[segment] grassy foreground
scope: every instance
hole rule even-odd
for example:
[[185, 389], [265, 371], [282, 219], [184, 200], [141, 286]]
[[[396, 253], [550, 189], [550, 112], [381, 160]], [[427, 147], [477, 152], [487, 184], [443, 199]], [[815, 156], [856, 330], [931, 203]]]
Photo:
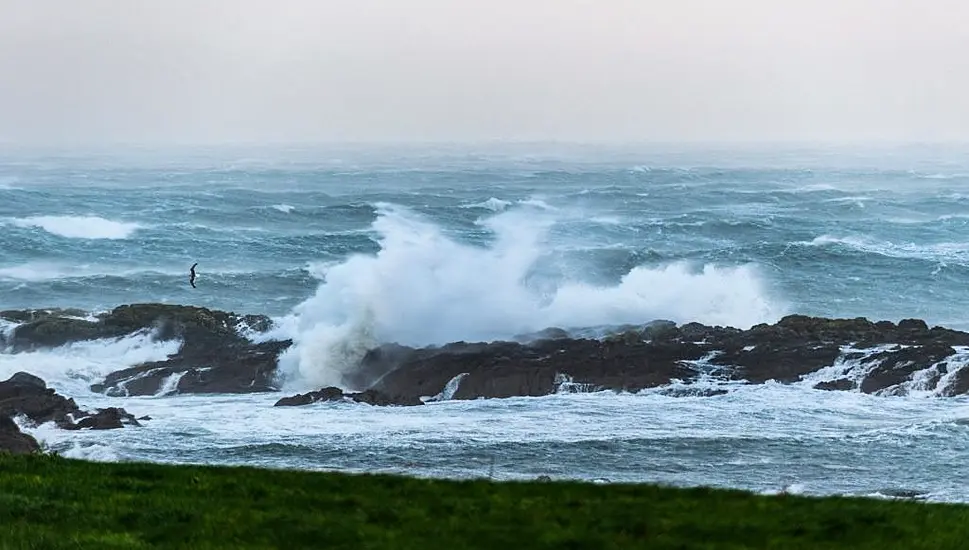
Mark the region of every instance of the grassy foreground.
[[396, 549], [531, 548], [878, 548], [966, 548], [969, 543], [969, 507], [842, 498], [764, 497], [737, 491], [665, 488], [646, 485], [597, 485], [578, 483], [509, 483], [432, 481], [390, 476], [334, 474], [219, 467], [185, 467], [139, 464], [102, 464], [42, 456], [14, 457], [0, 457], [0, 549], [256, 548], [392, 548]]

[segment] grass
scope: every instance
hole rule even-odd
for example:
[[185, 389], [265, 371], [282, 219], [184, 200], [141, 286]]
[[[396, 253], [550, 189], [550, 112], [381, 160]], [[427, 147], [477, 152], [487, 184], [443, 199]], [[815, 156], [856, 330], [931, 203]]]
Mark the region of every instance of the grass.
[[965, 548], [969, 539], [969, 506], [845, 498], [810, 498], [784, 495], [767, 497], [739, 491], [668, 488], [650, 485], [597, 485], [571, 482], [531, 483], [426, 480], [382, 475], [354, 475], [231, 467], [166, 466], [135, 463], [96, 463], [45, 456], [0, 456], [0, 549], [24, 549], [259, 548], [450, 549], [633, 548], [684, 549], [688, 548], [921, 549]]

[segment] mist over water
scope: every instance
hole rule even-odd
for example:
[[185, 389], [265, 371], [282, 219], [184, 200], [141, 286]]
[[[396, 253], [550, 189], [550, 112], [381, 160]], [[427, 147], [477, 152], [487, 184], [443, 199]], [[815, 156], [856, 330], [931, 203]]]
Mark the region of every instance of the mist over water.
[[[958, 149], [862, 150], [694, 150], [522, 146], [505, 148], [237, 150], [188, 154], [0, 155], [0, 309], [66, 307], [95, 311], [133, 302], [157, 301], [273, 315], [278, 324], [271, 336], [292, 337], [295, 344], [280, 360], [286, 391], [304, 391], [342, 382], [344, 373], [371, 346], [388, 341], [415, 346], [500, 339], [550, 327], [591, 328], [662, 319], [746, 327], [791, 313], [896, 320], [913, 317], [955, 328], [969, 328], [965, 282], [969, 276], [969, 157]], [[49, 446], [72, 456], [103, 460], [236, 463], [461, 477], [483, 475], [494, 460], [498, 477], [554, 476], [733, 486], [771, 492], [789, 484], [804, 492], [870, 494], [891, 488], [922, 491], [935, 500], [969, 500], [969, 488], [955, 469], [969, 444], [969, 408], [964, 398], [886, 397], [812, 390], [812, 383], [744, 387], [708, 380], [727, 395], [675, 398], [649, 391], [639, 395], [561, 394], [545, 398], [436, 403], [407, 410], [327, 403], [288, 411], [270, 406], [279, 396], [165, 396], [110, 398], [90, 393], [88, 386], [115, 369], [165, 357], [180, 346], [142, 334], [24, 354], [0, 353], [0, 378], [27, 369], [86, 408], [115, 405], [154, 419], [144, 428], [103, 433], [31, 429]], [[198, 261], [198, 290], [188, 286], [188, 267]]]

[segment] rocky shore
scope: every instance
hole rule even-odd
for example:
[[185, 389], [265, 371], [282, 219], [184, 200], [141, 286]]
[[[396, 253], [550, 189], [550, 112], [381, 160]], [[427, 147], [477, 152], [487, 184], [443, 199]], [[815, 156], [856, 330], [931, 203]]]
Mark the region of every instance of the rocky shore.
[[[298, 406], [320, 401], [347, 400], [374, 405], [420, 405], [430, 400], [540, 396], [562, 391], [639, 391], [679, 383], [671, 395], [716, 395], [727, 390], [689, 387], [705, 379], [754, 384], [768, 382], [809, 384], [818, 390], [853, 391], [889, 396], [918, 392], [943, 398], [969, 392], [969, 333], [928, 325], [919, 319], [906, 319], [897, 323], [862, 319], [833, 319], [790, 315], [773, 324], [761, 324], [748, 329], [657, 321], [616, 328], [604, 337], [580, 337], [557, 327], [503, 342], [477, 343], [459, 342], [437, 347], [414, 348], [388, 343], [368, 351], [340, 389], [332, 387], [280, 399], [276, 406]], [[262, 315], [243, 315], [188, 306], [153, 304], [124, 305], [94, 317], [72, 310], [3, 311], [0, 318], [17, 326], [1, 335], [0, 348], [10, 354], [55, 347], [83, 340], [117, 338], [144, 330], [157, 340], [180, 340], [181, 348], [165, 360], [146, 363], [115, 372], [92, 385], [90, 390], [114, 396], [272, 392], [280, 391], [275, 376], [279, 354], [294, 344], [289, 340], [251, 341], [245, 334], [270, 330], [273, 321]], [[36, 423], [52, 422], [64, 429], [136, 427], [139, 422], [122, 409], [87, 412], [79, 410], [73, 400], [56, 394], [42, 380], [27, 372], [0, 383], [0, 418], [20, 417]], [[14, 422], [0, 424], [0, 449], [15, 427]], [[20, 442], [6, 448], [25, 448]]]

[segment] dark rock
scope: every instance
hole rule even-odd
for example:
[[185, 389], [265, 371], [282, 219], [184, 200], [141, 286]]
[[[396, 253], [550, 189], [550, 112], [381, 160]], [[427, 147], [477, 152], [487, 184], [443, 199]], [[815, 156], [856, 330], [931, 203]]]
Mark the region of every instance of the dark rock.
[[149, 331], [160, 340], [182, 340], [182, 346], [178, 352], [165, 360], [140, 365], [112, 373], [103, 381], [91, 386], [92, 390], [113, 395], [153, 395], [161, 392], [182, 393], [244, 393], [274, 391], [277, 360], [280, 353], [291, 345], [290, 341], [273, 341], [255, 344], [242, 335], [242, 330], [266, 331], [271, 325], [270, 318], [259, 315], [241, 315], [198, 307], [160, 304], [133, 304], [121, 306], [100, 315], [94, 320], [66, 317], [55, 313], [31, 316], [19, 315], [30, 320], [15, 329], [8, 343], [14, 352], [57, 346], [76, 341], [100, 338], [118, 338], [141, 331]]
[[79, 317], [83, 318], [87, 316], [87, 312], [78, 309], [66, 308], [67, 309], [53, 308], [55, 309], [33, 310], [8, 310], [0, 311], [0, 319], [11, 321], [17, 323], [26, 323], [50, 317]]
[[357, 393], [344, 393], [341, 389], [334, 387], [327, 387], [317, 391], [286, 397], [277, 401], [273, 406], [301, 406], [323, 401], [338, 401], [346, 399], [356, 402], [379, 406], [389, 406], [393, 405], [406, 406], [423, 405], [423, 401], [417, 398], [391, 395], [372, 389]]
[[928, 327], [924, 320], [916, 319], [904, 319], [899, 321], [897, 326], [899, 331], [918, 332], [923, 332], [928, 331]]
[[55, 310], [44, 315], [20, 316], [29, 319], [15, 329], [10, 342], [14, 351], [60, 346], [75, 341], [105, 338], [115, 338], [146, 330], [155, 331], [160, 340], [183, 339], [186, 347], [194, 347], [245, 341], [239, 330], [248, 327], [257, 330], [267, 330], [272, 322], [268, 317], [257, 315], [240, 315], [230, 312], [223, 312], [200, 307], [160, 304], [133, 304], [120, 306], [111, 311], [98, 315], [96, 320], [76, 318]]
[[101, 410], [93, 414], [81, 410], [73, 400], [57, 394], [54, 389], [48, 388], [43, 380], [35, 376], [21, 372], [0, 383], [0, 417], [12, 417], [22, 415], [37, 425], [50, 422], [63, 429], [77, 429], [81, 427], [90, 427], [96, 429], [105, 429], [111, 427], [121, 427], [121, 424], [135, 426], [139, 425], [132, 415], [123, 409], [112, 408]]
[[74, 400], [56, 394], [54, 390], [46, 387], [46, 383], [33, 376], [26, 373], [18, 373], [9, 379], [0, 383], [0, 416], [6, 416], [11, 417], [21, 415], [25, 416], [33, 422], [39, 424], [54, 421], [59, 427], [72, 424], [72, 417], [80, 412]]
[[954, 354], [955, 350], [950, 346], [943, 344], [931, 344], [923, 346], [914, 346], [887, 351], [872, 355], [868, 362], [877, 365], [867, 372], [860, 385], [860, 390], [865, 393], [875, 393], [911, 380], [914, 373], [928, 368]]
[[41, 390], [46, 390], [47, 388], [46, 382], [42, 379], [38, 377], [28, 373], [20, 371], [11, 376], [11, 378], [4, 383], [17, 387], [35, 388]]
[[283, 398], [277, 401], [273, 406], [300, 406], [322, 401], [336, 401], [344, 399], [344, 394], [341, 389], [334, 387], [327, 387], [320, 390], [303, 394], [299, 394], [292, 396]]
[[406, 396], [390, 395], [373, 389], [369, 389], [359, 393], [348, 394], [347, 396], [355, 402], [378, 406], [415, 406], [424, 404], [422, 400], [413, 396]]
[[40, 452], [41, 448], [37, 441], [31, 435], [22, 433], [16, 423], [8, 416], [0, 414], [0, 453], [4, 452], [12, 454], [30, 454]]
[[115, 429], [122, 428], [126, 425], [135, 426], [140, 426], [140, 424], [134, 416], [123, 409], [111, 407], [112, 408], [100, 409], [94, 414], [83, 418], [76, 422], [74, 429]]
[[771, 380], [788, 383], [800, 380], [804, 375], [833, 364], [840, 354], [840, 347], [832, 344], [793, 343], [781, 342], [761, 342], [751, 349], [745, 348], [729, 350], [710, 361], [715, 364], [733, 367], [731, 378], [745, 380], [752, 383], [761, 383]]
[[537, 342], [527, 345], [510, 342], [497, 342], [490, 344], [456, 344], [433, 350], [416, 350], [411, 357], [376, 383], [374, 388], [392, 395], [405, 396], [410, 399], [438, 395], [454, 376], [466, 373], [452, 398], [465, 399], [547, 395], [556, 391], [558, 375], [568, 376], [574, 383], [592, 385], [605, 389], [633, 392], [667, 384], [673, 379], [692, 379], [699, 375], [697, 370], [684, 361], [693, 361], [703, 357], [704, 349], [692, 343], [674, 342], [646, 342], [638, 337], [600, 340], [580, 339]]
[[[920, 383], [935, 386], [943, 371], [940, 362], [955, 352], [952, 346], [969, 344], [969, 334], [938, 327], [930, 329], [918, 320], [872, 322], [864, 318], [832, 319], [789, 314], [776, 323], [756, 325], [747, 330], [690, 323], [678, 327], [670, 321], [658, 321], [599, 339], [568, 338], [530, 341], [527, 346], [517, 342], [471, 343], [459, 342], [435, 348], [397, 350], [394, 361], [383, 362], [382, 369], [398, 363], [371, 386], [389, 394], [414, 398], [438, 395], [453, 377], [464, 374], [452, 397], [465, 399], [544, 395], [555, 392], [562, 376], [575, 383], [603, 390], [632, 391], [667, 385], [676, 380], [692, 383], [701, 373], [754, 384], [774, 380], [784, 383], [799, 382], [806, 375], [836, 363], [863, 360], [864, 366], [845, 365], [845, 372], [853, 368], [862, 369], [861, 391], [883, 393], [904, 392], [903, 383], [911, 380], [914, 372], [932, 369], [919, 378]], [[819, 390], [856, 390], [856, 383], [846, 378], [815, 384]], [[905, 345], [880, 353], [852, 352], [842, 355], [842, 348], [852, 346], [861, 349], [896, 343]], [[962, 377], [954, 377], [947, 392], [969, 393], [969, 373], [964, 383]]]
[[278, 356], [285, 349], [291, 345], [291, 340], [259, 343], [236, 342], [209, 347], [185, 348], [165, 361], [151, 362], [111, 373], [100, 383], [91, 385], [92, 391], [114, 396], [156, 395], [166, 388], [172, 393], [209, 394], [214, 393], [252, 393], [278, 391], [275, 380]]
[[522, 368], [507, 361], [503, 364], [498, 364], [490, 368], [474, 370], [462, 379], [452, 399], [501, 398], [520, 396], [541, 396], [554, 393], [556, 386], [556, 372], [548, 367], [536, 366]]
[[855, 382], [846, 378], [842, 378], [832, 381], [824, 381], [817, 383], [812, 387], [815, 389], [833, 391], [848, 391], [855, 388]]

